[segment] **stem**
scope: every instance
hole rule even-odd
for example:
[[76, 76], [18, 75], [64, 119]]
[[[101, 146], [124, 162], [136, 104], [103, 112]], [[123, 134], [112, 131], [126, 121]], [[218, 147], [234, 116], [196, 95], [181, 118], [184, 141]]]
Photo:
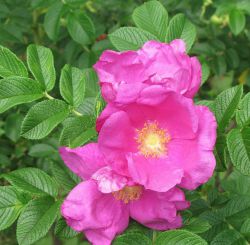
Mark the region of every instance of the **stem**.
[[152, 244], [154, 245], [156, 240], [157, 234], [157, 233], [154, 229], [153, 231]]
[[77, 116], [83, 116], [83, 114], [73, 109], [72, 112]]
[[49, 100], [56, 99], [50, 95], [46, 92], [44, 94], [46, 98], [51, 99]]

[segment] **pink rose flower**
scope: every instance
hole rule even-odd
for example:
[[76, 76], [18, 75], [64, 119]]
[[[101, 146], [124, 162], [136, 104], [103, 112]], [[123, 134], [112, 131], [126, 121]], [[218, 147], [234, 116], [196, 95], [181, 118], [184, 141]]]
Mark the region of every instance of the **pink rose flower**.
[[129, 176], [136, 182], [144, 186], [145, 188], [160, 192], [164, 192], [169, 190], [177, 185], [184, 188], [191, 190], [206, 182], [212, 176], [215, 166], [215, 158], [213, 152], [214, 145], [216, 140], [216, 130], [217, 124], [214, 116], [207, 107], [194, 105], [192, 100], [174, 92], [163, 92], [158, 85], [154, 85], [145, 89], [136, 100], [136, 102], [120, 106], [108, 104], [100, 116], [97, 121], [97, 129], [99, 133], [98, 145], [112, 169], [121, 174]]
[[189, 57], [185, 52], [185, 42], [179, 39], [176, 39], [169, 44], [157, 42], [158, 41], [148, 41], [139, 51], [133, 51], [117, 52], [108, 50], [103, 52], [99, 60], [94, 66], [95, 69], [99, 76], [102, 94], [104, 98], [107, 102], [122, 103], [122, 104], [134, 102], [140, 93], [146, 88], [152, 85], [160, 85], [161, 89], [168, 91], [171, 90], [179, 93], [187, 97], [191, 98], [195, 95], [199, 88], [201, 80], [201, 65], [196, 57]]
[[121, 233], [127, 228], [129, 221], [129, 217], [150, 228], [158, 230], [174, 229], [181, 227], [182, 223], [181, 217], [176, 211], [185, 209], [189, 207], [189, 203], [185, 199], [184, 193], [179, 188], [173, 188], [167, 192], [155, 192], [150, 190], [146, 190], [143, 186], [138, 184], [128, 177], [117, 174], [110, 167], [106, 165], [103, 156], [100, 152], [97, 144], [92, 143], [85, 146], [74, 149], [65, 148], [65, 147], [60, 148], [60, 154], [66, 165], [75, 173], [86, 180], [76, 186], [65, 199], [61, 209], [62, 216], [66, 219], [67, 224], [77, 231], [84, 232], [87, 239], [95, 245], [109, 245], [117, 234]]

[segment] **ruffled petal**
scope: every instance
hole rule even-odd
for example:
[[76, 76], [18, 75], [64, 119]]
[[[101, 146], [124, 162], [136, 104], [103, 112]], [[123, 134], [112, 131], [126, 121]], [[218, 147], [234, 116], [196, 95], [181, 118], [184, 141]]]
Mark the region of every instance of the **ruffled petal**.
[[180, 167], [173, 164], [170, 159], [166, 158], [147, 158], [141, 155], [137, 154], [131, 154], [127, 157], [128, 159], [129, 173], [134, 181], [142, 185], [147, 189], [149, 189], [160, 192], [164, 192], [169, 190], [176, 185], [180, 183], [183, 176], [183, 171]]
[[92, 179], [96, 180], [98, 184], [98, 189], [103, 193], [111, 193], [120, 190], [124, 187], [126, 186], [126, 185], [129, 181], [127, 177], [123, 176], [118, 174], [109, 167], [104, 167], [100, 169], [92, 176]]
[[122, 111], [120, 111], [113, 114], [105, 121], [99, 134], [98, 144], [105, 157], [114, 170], [123, 175], [128, 175], [127, 168], [127, 162], [125, 156], [125, 152], [134, 152], [137, 148], [134, 140], [135, 134], [135, 130], [132, 126], [130, 121], [126, 113]]
[[91, 177], [91, 175], [101, 167], [105, 166], [106, 165], [103, 159], [103, 155], [100, 152], [97, 144], [95, 143], [91, 143], [82, 147], [78, 147], [74, 149], [69, 148], [65, 147], [61, 147], [59, 150], [62, 159], [69, 169], [83, 179], [87, 179]]
[[181, 227], [182, 223], [181, 217], [176, 213], [179, 209], [175, 202], [179, 202], [178, 203], [182, 202], [182, 209], [189, 207], [189, 202], [186, 201], [183, 192], [176, 188], [174, 188], [167, 192], [156, 192], [149, 190], [145, 190], [139, 200], [130, 203], [130, 216], [137, 221], [142, 224], [152, 229], [161, 230], [173, 229]]
[[96, 245], [102, 244], [98, 241], [103, 241], [102, 245], [103, 244], [110, 244], [114, 237], [118, 234], [125, 230], [128, 224], [129, 218], [129, 214], [128, 207], [120, 201], [118, 201], [114, 198], [112, 194], [104, 194], [99, 191], [96, 184], [94, 180], [88, 180], [90, 181], [83, 182], [76, 186], [69, 194], [64, 201], [61, 210], [62, 215], [66, 220], [67, 224], [75, 230], [84, 232], [89, 240]]

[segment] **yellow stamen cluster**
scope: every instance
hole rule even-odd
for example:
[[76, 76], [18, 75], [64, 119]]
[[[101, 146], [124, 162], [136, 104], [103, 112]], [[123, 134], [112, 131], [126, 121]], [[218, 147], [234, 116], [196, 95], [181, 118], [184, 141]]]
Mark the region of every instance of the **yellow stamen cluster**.
[[122, 200], [125, 204], [129, 203], [130, 201], [137, 200], [139, 199], [142, 193], [142, 186], [136, 185], [132, 186], [126, 186], [121, 190], [114, 192], [113, 193], [114, 197], [118, 200]]
[[170, 136], [165, 129], [160, 128], [157, 123], [158, 122], [149, 122], [145, 123], [143, 128], [137, 131], [137, 136], [136, 140], [138, 144], [138, 148], [141, 154], [145, 156], [146, 157], [158, 157], [167, 154], [167, 143], [171, 140]]

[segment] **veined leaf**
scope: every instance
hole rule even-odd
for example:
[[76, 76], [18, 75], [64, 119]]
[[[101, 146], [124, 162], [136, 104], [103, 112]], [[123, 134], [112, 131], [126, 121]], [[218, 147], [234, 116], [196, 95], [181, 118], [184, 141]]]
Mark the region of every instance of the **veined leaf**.
[[5, 77], [15, 76], [28, 77], [28, 73], [26, 68], [22, 61], [13, 53], [8, 49], [4, 47], [0, 46], [0, 77], [7, 78]]
[[236, 111], [236, 118], [237, 124], [241, 127], [242, 127], [246, 126], [250, 124], [250, 93], [249, 93], [242, 99], [239, 105], [239, 110]]
[[218, 124], [218, 129], [220, 132], [224, 132], [230, 120], [234, 115], [235, 111], [237, 108], [241, 98], [243, 91], [243, 87], [241, 85], [230, 88], [219, 94], [215, 100], [215, 114]]
[[222, 231], [222, 232], [215, 236], [216, 237], [212, 240], [211, 245], [243, 245], [247, 245], [247, 242], [241, 234], [235, 230], [231, 229], [229, 229]]
[[236, 9], [232, 9], [229, 15], [229, 26], [234, 35], [238, 35], [244, 28], [246, 23], [246, 19], [244, 13], [240, 10]]
[[150, 40], [157, 40], [157, 38], [153, 35], [148, 32], [147, 32], [135, 27], [122, 27], [110, 34], [109, 33], [109, 38], [112, 43], [119, 51], [128, 50], [134, 50], [138, 49], [146, 42]]
[[84, 74], [80, 69], [73, 67], [68, 66], [70, 65], [65, 65], [62, 70], [61, 72], [60, 83], [60, 92], [63, 98], [71, 105], [76, 108], [77, 107], [82, 104], [84, 99], [85, 93], [85, 83]]
[[174, 230], [170, 231], [166, 231], [161, 233], [156, 239], [155, 243], [158, 245], [171, 245], [175, 244], [182, 245], [207, 245], [207, 242], [197, 235], [188, 231], [182, 230]]
[[114, 240], [113, 245], [123, 245], [128, 244], [139, 245], [143, 244], [144, 245], [151, 245], [152, 243], [152, 241], [147, 236], [140, 232], [128, 232], [130, 233], [123, 234], [119, 236]]
[[55, 235], [60, 238], [65, 239], [73, 238], [74, 237], [78, 235], [80, 233], [73, 230], [73, 229], [68, 226], [63, 218], [60, 218], [56, 224], [55, 229]]
[[4, 112], [5, 111], [14, 106], [25, 103], [28, 103], [43, 97], [43, 92], [41, 87], [39, 83], [35, 81], [28, 78], [18, 77], [11, 77], [4, 79], [0, 80], [0, 113]]
[[83, 13], [79, 14], [69, 13], [67, 19], [67, 26], [69, 33], [73, 40], [82, 45], [85, 45], [91, 43], [95, 35], [95, 29], [94, 25], [91, 20], [87, 15]]
[[230, 156], [233, 164], [241, 173], [246, 175], [250, 175], [250, 128], [244, 128], [242, 131], [238, 129], [234, 129], [230, 131], [230, 132], [227, 136], [227, 144]]
[[54, 40], [55, 42], [58, 38], [58, 37], [60, 29], [60, 19], [63, 13], [63, 8], [64, 6], [62, 2], [61, 1], [57, 1], [59, 2], [56, 2], [52, 5], [49, 8], [45, 16], [44, 21], [44, 27], [46, 32], [50, 39]]
[[184, 40], [186, 44], [186, 48], [187, 52], [190, 50], [195, 40], [196, 36], [196, 29], [194, 25], [186, 18], [184, 14], [177, 14], [170, 20], [169, 25], [167, 30], [166, 41], [167, 42], [169, 42], [175, 39], [182, 39]]
[[60, 100], [52, 99], [54, 100], [49, 100], [41, 102], [32, 107], [24, 119], [22, 126], [22, 136], [26, 138], [33, 139], [39, 139], [43, 138], [49, 134], [53, 129], [67, 117], [70, 111], [68, 105], [64, 102]]
[[9, 186], [3, 186], [1, 187], [0, 188], [0, 230], [3, 230], [7, 228], [13, 224], [19, 215], [22, 208], [23, 208], [24, 204], [18, 199], [18, 195], [16, 190], [13, 187]]
[[27, 60], [28, 66], [35, 79], [41, 83], [44, 88], [48, 91], [52, 90], [55, 84], [56, 74], [54, 66], [54, 60], [53, 55], [50, 49], [46, 48], [45, 47], [32, 44], [27, 49]]
[[54, 222], [58, 214], [59, 208], [62, 202], [54, 202], [53, 198], [47, 197], [36, 199], [29, 202], [25, 209], [21, 214], [18, 220], [17, 225], [17, 231], [16, 231], [18, 243], [20, 245], [28, 245], [32, 244], [41, 238], [45, 236]]
[[58, 194], [58, 190], [57, 186], [55, 182], [48, 174], [41, 170], [36, 168], [22, 168], [3, 175], [1, 176], [4, 178], [14, 186], [15, 188], [20, 189], [24, 192], [26, 192], [41, 195], [48, 195], [55, 196]]
[[159, 40], [164, 41], [165, 41], [165, 37], [167, 32], [168, 18], [168, 14], [166, 10], [162, 4], [160, 2], [153, 0], [154, 1], [149, 1], [140, 6], [135, 9], [132, 16], [136, 26], [150, 33], [159, 38]]

